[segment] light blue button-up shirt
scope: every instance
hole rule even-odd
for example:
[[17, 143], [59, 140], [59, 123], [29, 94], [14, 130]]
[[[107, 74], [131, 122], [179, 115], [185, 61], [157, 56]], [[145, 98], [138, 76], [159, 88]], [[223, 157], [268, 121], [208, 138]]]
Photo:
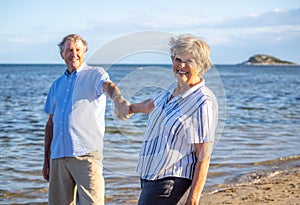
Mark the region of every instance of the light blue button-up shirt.
[[51, 157], [52, 159], [64, 157], [81, 156], [96, 150], [102, 153], [103, 147], [103, 140], [105, 129], [104, 119], [106, 104], [106, 97], [102, 88], [103, 82], [110, 81], [108, 74], [104, 69], [89, 66], [84, 63], [77, 71], [73, 71], [70, 75], [67, 70], [63, 76], [54, 81], [48, 94], [44, 109], [46, 113], [53, 115], [53, 122], [54, 126], [53, 131], [53, 138], [51, 146]]

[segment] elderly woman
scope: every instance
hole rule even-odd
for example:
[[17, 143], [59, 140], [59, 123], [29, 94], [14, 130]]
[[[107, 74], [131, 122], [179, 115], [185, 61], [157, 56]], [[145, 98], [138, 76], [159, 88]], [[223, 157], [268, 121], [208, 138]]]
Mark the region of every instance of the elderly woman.
[[210, 54], [210, 47], [202, 40], [188, 34], [170, 39], [170, 50], [174, 75], [177, 81], [166, 90], [161, 91], [155, 98], [146, 100], [140, 103], [130, 105], [130, 114], [139, 112], [150, 114], [140, 154], [137, 170], [140, 175], [142, 188], [139, 200], [139, 204], [145, 205], [148, 204], [173, 204], [198, 204], [206, 179], [209, 167], [210, 159], [218, 117], [218, 107], [216, 99], [214, 95], [205, 85], [203, 74], [211, 67]]

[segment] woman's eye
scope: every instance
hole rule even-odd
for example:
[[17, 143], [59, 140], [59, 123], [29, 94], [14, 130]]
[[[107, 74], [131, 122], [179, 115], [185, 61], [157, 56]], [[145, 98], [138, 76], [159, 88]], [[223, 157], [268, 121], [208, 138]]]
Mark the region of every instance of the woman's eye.
[[176, 63], [177, 62], [181, 62], [181, 59], [177, 58], [175, 58]]

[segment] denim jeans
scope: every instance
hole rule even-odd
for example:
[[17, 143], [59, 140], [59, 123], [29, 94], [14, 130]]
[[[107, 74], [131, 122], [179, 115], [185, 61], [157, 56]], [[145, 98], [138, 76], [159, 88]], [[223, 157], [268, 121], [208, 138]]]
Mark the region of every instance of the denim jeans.
[[189, 194], [190, 188], [192, 181], [188, 179], [175, 177], [167, 177], [162, 179], [156, 180], [147, 180], [141, 179], [141, 188], [142, 188], [138, 203], [140, 205], [178, 205], [185, 204], [187, 200], [187, 198]]

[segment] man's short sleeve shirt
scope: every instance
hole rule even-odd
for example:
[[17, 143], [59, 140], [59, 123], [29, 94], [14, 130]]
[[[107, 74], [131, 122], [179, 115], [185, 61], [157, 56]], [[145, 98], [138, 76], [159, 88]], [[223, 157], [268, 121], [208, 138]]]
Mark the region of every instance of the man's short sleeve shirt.
[[101, 68], [91, 67], [84, 63], [77, 71], [73, 71], [71, 74], [66, 71], [63, 76], [57, 79], [52, 85], [48, 94], [44, 109], [46, 113], [53, 115], [54, 130], [53, 131], [53, 138], [51, 146], [51, 158], [58, 158], [70, 156], [80, 156], [96, 150], [102, 152], [103, 146], [103, 138], [105, 129], [104, 118], [106, 103], [106, 97], [102, 89], [102, 84], [106, 81], [110, 81], [109, 76], [105, 70]]

